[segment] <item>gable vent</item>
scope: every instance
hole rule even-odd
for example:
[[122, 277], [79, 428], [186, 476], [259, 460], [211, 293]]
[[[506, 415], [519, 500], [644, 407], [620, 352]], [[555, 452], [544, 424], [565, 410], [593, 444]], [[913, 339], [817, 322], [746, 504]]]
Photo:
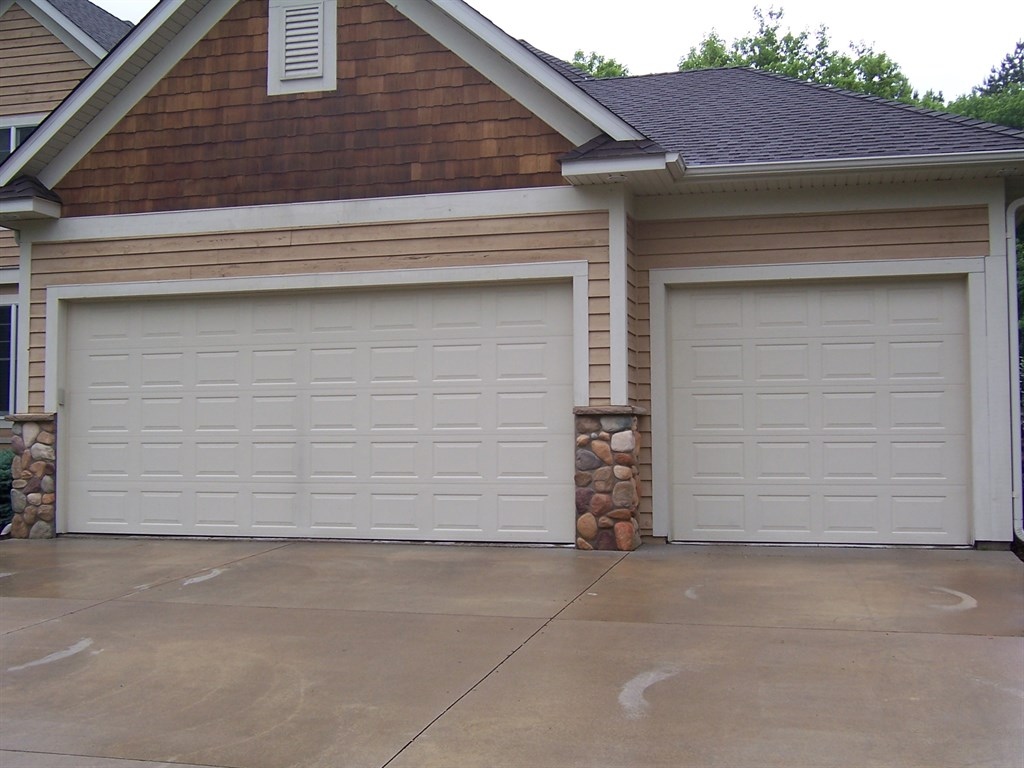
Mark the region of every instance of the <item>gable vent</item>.
[[338, 0], [269, 0], [268, 95], [278, 95], [335, 90], [337, 86], [337, 32]]
[[284, 8], [283, 33], [284, 38], [282, 79], [320, 77], [323, 72], [323, 55], [324, 45], [322, 4], [318, 4], [288, 8]]

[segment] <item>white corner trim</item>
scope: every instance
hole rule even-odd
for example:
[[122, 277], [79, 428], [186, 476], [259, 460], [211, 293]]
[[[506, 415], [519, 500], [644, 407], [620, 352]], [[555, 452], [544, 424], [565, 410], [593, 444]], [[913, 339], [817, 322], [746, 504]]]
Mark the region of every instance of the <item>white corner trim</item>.
[[23, 413], [28, 411], [30, 330], [31, 302], [31, 243], [22, 238], [19, 244], [20, 258], [18, 300], [18, 317], [20, 321], [17, 327], [17, 346], [15, 351], [16, 367], [16, 410]]
[[628, 272], [628, 255], [627, 208], [622, 190], [619, 198], [609, 212], [609, 275], [610, 369], [610, 396], [612, 405], [632, 405], [629, 401]]
[[461, 0], [387, 0], [396, 9], [576, 145], [580, 145], [602, 133], [619, 140], [644, 138], [638, 131], [552, 69], [503, 31]]
[[[573, 300], [574, 396], [578, 403], [582, 393], [589, 393], [589, 335], [586, 319], [588, 311], [587, 285], [589, 266], [585, 260], [529, 264], [428, 268], [412, 270], [391, 270], [338, 273], [120, 283], [86, 284], [51, 286], [46, 293], [46, 324], [44, 398], [46, 411], [56, 412], [60, 404], [58, 395], [65, 333], [67, 303], [75, 300], [104, 299], [163, 298], [310, 290], [442, 285], [568, 279], [572, 282]], [[27, 303], [28, 292], [23, 288], [23, 302]]]
[[986, 294], [988, 256], [976, 258], [782, 265], [668, 269], [650, 270], [651, 360], [652, 412], [663, 416], [652, 420], [652, 485], [654, 516], [654, 536], [671, 536], [670, 465], [670, 425], [664, 416], [668, 409], [668, 339], [667, 316], [668, 292], [675, 285], [746, 283], [774, 280], [827, 280], [944, 275], [965, 277], [967, 286], [970, 359], [971, 434], [974, 445], [971, 460], [971, 536], [982, 540], [990, 536], [1005, 540], [1011, 521], [999, 517], [1006, 511], [991, 504], [989, 464], [1003, 461], [1015, 424], [1007, 426], [1005, 409], [997, 404], [994, 412], [990, 410], [990, 378], [1002, 375], [1006, 360], [990, 358], [987, 324], [993, 316], [1006, 318], [1005, 306], [992, 307], [993, 299]]

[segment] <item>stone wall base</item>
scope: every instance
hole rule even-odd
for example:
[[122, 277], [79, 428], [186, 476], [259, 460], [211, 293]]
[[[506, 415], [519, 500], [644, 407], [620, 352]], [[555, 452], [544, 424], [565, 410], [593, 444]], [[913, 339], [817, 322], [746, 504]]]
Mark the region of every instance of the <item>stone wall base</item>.
[[56, 425], [55, 414], [17, 414], [7, 417], [12, 423], [11, 449], [15, 455], [12, 465], [12, 485], [11, 498], [13, 514], [11, 533], [12, 538], [51, 538], [55, 537], [56, 471]]
[[644, 409], [626, 406], [575, 408], [576, 437], [576, 454], [575, 467], [577, 548], [586, 550], [633, 551], [641, 545], [640, 528], [637, 514], [641, 491], [639, 472], [640, 436], [637, 417], [646, 413]]

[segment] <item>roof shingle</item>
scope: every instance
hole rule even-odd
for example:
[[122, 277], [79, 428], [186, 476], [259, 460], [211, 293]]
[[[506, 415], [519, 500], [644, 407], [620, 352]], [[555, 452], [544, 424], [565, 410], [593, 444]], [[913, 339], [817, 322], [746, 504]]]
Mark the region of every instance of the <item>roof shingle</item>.
[[50, 0], [51, 4], [106, 50], [110, 51], [134, 27], [131, 23], [116, 18], [105, 10], [86, 0]]

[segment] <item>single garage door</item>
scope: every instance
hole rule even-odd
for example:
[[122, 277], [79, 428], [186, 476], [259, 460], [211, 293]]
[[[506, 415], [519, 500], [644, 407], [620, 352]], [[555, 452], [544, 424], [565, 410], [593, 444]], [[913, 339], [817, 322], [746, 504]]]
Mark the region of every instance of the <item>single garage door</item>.
[[82, 302], [69, 308], [65, 408], [67, 518], [69, 531], [175, 535], [234, 535], [436, 540], [572, 542], [572, 337], [571, 290], [567, 284], [518, 284], [153, 300]]
[[673, 539], [699, 541], [950, 544], [968, 543], [969, 413], [966, 285], [956, 280], [776, 284], [678, 289], [668, 294], [671, 527]]

